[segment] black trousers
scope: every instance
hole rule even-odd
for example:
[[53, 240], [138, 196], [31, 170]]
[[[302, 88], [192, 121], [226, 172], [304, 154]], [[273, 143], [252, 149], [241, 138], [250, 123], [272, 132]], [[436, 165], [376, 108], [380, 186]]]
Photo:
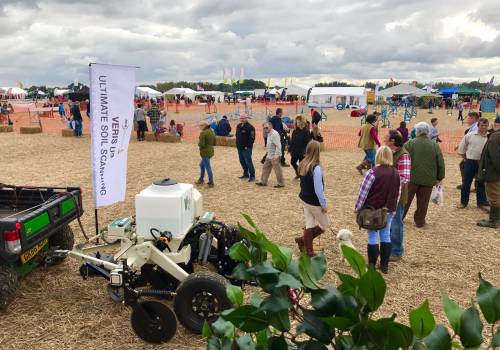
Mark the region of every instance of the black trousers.
[[291, 164], [293, 168], [294, 169], [297, 176], [298, 176], [298, 162], [302, 161], [304, 158], [304, 156], [303, 155], [299, 156], [295, 155], [292, 154], [291, 159]]
[[137, 121], [138, 126], [137, 129], [137, 139], [139, 140], [143, 140], [145, 136], [145, 132], [147, 129], [147, 125], [145, 121]]

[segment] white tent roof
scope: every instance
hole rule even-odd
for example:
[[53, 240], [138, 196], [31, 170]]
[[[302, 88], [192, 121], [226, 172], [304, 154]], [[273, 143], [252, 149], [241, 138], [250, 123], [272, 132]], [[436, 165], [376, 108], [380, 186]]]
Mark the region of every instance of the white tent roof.
[[145, 87], [139, 86], [137, 87], [136, 88], [136, 95], [143, 97], [158, 97], [162, 95], [162, 93], [149, 87]]
[[292, 95], [307, 96], [307, 93], [311, 87], [306, 85], [298, 84], [292, 84], [287, 88], [286, 93], [288, 95]]
[[163, 93], [163, 95], [196, 95], [196, 91], [193, 90], [189, 88], [173, 88]]
[[37, 92], [38, 95], [45, 96], [46, 95], [43, 91], [39, 90]]
[[196, 94], [198, 95], [202, 95], [219, 96], [223, 96], [224, 94], [224, 92], [218, 91], [197, 91]]
[[17, 87], [0, 87], [0, 91], [1, 91], [4, 93], [8, 93], [9, 89], [12, 95], [26, 95], [27, 93], [27, 91]]
[[421, 96], [427, 93], [426, 91], [413, 86], [414, 85], [406, 84], [401, 84], [382, 90], [378, 92], [378, 95], [384, 97], [391, 97], [394, 95], [408, 95]]
[[310, 96], [328, 95], [345, 96], [362, 96], [366, 94], [366, 89], [363, 87], [313, 87]]
[[54, 95], [57, 96], [61, 96], [70, 92], [69, 91], [68, 89], [56, 89], [58, 88], [54, 89]]

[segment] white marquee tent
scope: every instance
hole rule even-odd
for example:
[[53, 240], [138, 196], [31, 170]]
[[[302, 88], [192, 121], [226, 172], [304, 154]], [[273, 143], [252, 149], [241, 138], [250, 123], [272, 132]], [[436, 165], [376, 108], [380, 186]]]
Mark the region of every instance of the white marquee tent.
[[395, 95], [404, 96], [411, 95], [419, 97], [427, 93], [425, 90], [421, 89], [409, 84], [401, 84], [382, 90], [378, 92], [378, 96], [387, 97], [391, 97]]
[[19, 99], [23, 99], [26, 97], [27, 91], [17, 87], [0, 87], [0, 95], [6, 96]]
[[352, 108], [367, 107], [367, 90], [363, 87], [313, 87], [310, 94], [308, 103], [309, 107], [335, 108], [340, 104], [346, 105]]
[[189, 88], [173, 88], [163, 93], [163, 95], [183, 95], [193, 100], [197, 92]]
[[135, 95], [139, 97], [150, 98], [154, 98], [162, 96], [162, 93], [153, 89], [149, 87], [145, 87], [139, 86], [135, 88]]
[[297, 95], [298, 96], [307, 96], [307, 94], [309, 90], [311, 87], [306, 85], [298, 84], [291, 84], [286, 90], [286, 95], [289, 96]]
[[56, 89], [58, 88], [54, 89], [54, 96], [61, 96], [69, 93], [69, 90], [67, 89]]

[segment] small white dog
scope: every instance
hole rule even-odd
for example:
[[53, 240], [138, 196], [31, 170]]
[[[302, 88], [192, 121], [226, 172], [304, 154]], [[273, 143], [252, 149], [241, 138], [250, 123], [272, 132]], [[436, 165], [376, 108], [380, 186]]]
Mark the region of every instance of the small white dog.
[[345, 264], [347, 261], [342, 255], [342, 251], [341, 246], [344, 245], [348, 246], [354, 249], [356, 249], [352, 242], [352, 237], [353, 235], [351, 231], [347, 229], [340, 229], [336, 237], [338, 241], [338, 245], [340, 253]]

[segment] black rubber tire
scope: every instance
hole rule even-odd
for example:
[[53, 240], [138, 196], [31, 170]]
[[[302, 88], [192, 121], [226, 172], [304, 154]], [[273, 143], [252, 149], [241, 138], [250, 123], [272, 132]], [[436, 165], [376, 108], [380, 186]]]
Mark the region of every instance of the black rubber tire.
[[168, 307], [160, 302], [152, 301], [143, 301], [134, 306], [131, 316], [131, 325], [137, 336], [147, 342], [155, 344], [160, 344], [169, 341], [175, 335], [177, 328], [177, 321], [174, 312]]
[[15, 296], [18, 286], [19, 282], [17, 273], [12, 266], [4, 262], [0, 261], [0, 310], [6, 310], [10, 303], [14, 300]]
[[[220, 312], [230, 308], [233, 306], [228, 298], [226, 294], [226, 286], [230, 282], [219, 274], [203, 271], [190, 274], [179, 286], [176, 291], [176, 295], [174, 301], [174, 308], [177, 318], [184, 327], [194, 333], [200, 334], [205, 320], [210, 324], [217, 319]], [[195, 298], [206, 298], [210, 298], [213, 303], [212, 308], [209, 312], [209, 315], [202, 315], [194, 310], [193, 302]]]
[[[74, 235], [72, 230], [70, 226], [66, 225], [60, 230], [49, 238], [49, 243], [50, 247], [56, 247], [61, 250], [72, 250], [74, 245]], [[60, 257], [52, 259], [52, 266], [61, 263], [66, 257]]]

